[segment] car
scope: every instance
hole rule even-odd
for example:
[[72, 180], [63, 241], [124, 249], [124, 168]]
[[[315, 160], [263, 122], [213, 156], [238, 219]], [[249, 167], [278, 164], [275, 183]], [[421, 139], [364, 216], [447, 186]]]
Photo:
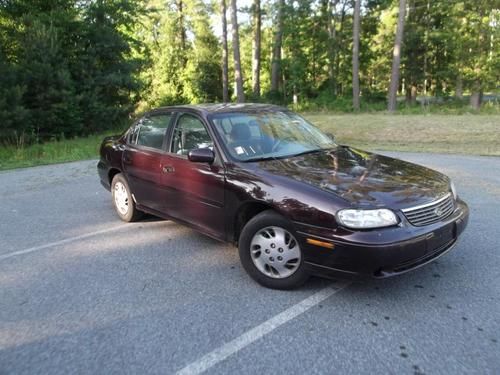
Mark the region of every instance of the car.
[[207, 104], [164, 107], [146, 113], [120, 136], [105, 138], [101, 144], [98, 171], [102, 185], [112, 192], [112, 201], [119, 217], [126, 222], [138, 221], [144, 213], [176, 221], [218, 240], [235, 244], [238, 248], [242, 266], [251, 277], [263, 286], [276, 289], [289, 289], [299, 287], [312, 275], [350, 278], [367, 277], [382, 278], [401, 274], [420, 267], [443, 255], [453, 248], [468, 222], [469, 210], [465, 202], [461, 200], [448, 176], [428, 168], [337, 143], [333, 135], [326, 134], [297, 114], [285, 108], [264, 104]]

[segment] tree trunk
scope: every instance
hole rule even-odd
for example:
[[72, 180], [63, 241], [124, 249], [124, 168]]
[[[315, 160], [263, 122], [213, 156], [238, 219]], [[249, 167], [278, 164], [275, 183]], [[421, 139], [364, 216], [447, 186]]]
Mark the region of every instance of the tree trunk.
[[473, 84], [471, 91], [470, 101], [470, 105], [473, 109], [478, 110], [480, 109], [482, 100], [482, 91], [480, 82], [477, 79]]
[[406, 104], [412, 106], [416, 105], [417, 93], [417, 87], [415, 82], [412, 82], [408, 84], [405, 95]]
[[427, 96], [429, 88], [429, 83], [433, 83], [431, 77], [428, 73], [429, 48], [430, 45], [429, 40], [429, 30], [431, 29], [430, 22], [431, 21], [430, 14], [431, 14], [430, 9], [430, 2], [431, 1], [427, 0], [426, 4], [427, 11], [425, 14], [425, 18], [424, 41], [424, 62], [423, 69], [424, 85], [423, 89], [424, 97], [424, 102], [427, 102]]
[[254, 26], [254, 30], [252, 49], [253, 54], [252, 61], [252, 87], [254, 96], [258, 98], [260, 95], [260, 70], [261, 48], [261, 4], [260, 0], [254, 0], [253, 9]]
[[455, 97], [460, 100], [464, 99], [463, 98], [463, 80], [462, 75], [460, 72], [457, 76], [456, 81], [455, 93]]
[[344, 22], [346, 13], [346, 9], [347, 3], [351, 0], [344, 0], [342, 6], [340, 16], [340, 20], [338, 34], [336, 42], [335, 57], [335, 79], [334, 96], [342, 92], [342, 82], [339, 83], [338, 77], [340, 72], [341, 55], [339, 50], [344, 41], [343, 40], [343, 36]]
[[[480, 110], [482, 99], [483, 91], [482, 83], [480, 78], [481, 72], [484, 67], [481, 66], [481, 59], [475, 59], [475, 64], [474, 72], [475, 78], [472, 83], [470, 101], [470, 106], [476, 110]], [[488, 51], [489, 47], [488, 39], [485, 27], [479, 27], [479, 32], [477, 36], [478, 37], [477, 42], [478, 51], [476, 52], [480, 55], [488, 55]], [[481, 20], [485, 15], [485, 7], [479, 5], [478, 12]]]
[[186, 46], [186, 29], [184, 23], [184, 11], [183, 0], [178, 0], [177, 5], [179, 27], [180, 33], [181, 47], [183, 59], [182, 62], [183, 67], [185, 67], [187, 63], [187, 60], [185, 56]]
[[179, 18], [179, 27], [181, 35], [181, 46], [183, 50], [185, 50], [186, 44], [186, 34], [184, 26], [184, 20], [183, 5], [183, 1], [179, 0], [177, 6], [178, 6]]
[[411, 86], [410, 95], [410, 104], [412, 105], [416, 105], [417, 103], [417, 88], [416, 84], [412, 84]]
[[359, 94], [360, 96], [359, 77], [359, 50], [360, 28], [360, 0], [355, 0], [354, 16], [353, 33], [353, 42], [352, 65], [352, 79], [353, 101], [353, 107], [355, 111], [359, 111], [360, 107], [360, 101]]
[[223, 48], [222, 53], [222, 70], [223, 102], [225, 103], [229, 101], [229, 93], [228, 86], [229, 82], [228, 73], [228, 48], [227, 31], [227, 27], [226, 10], [227, 12], [226, 4], [226, 0], [221, 0], [220, 4], [221, 8], [222, 37], [222, 44]]
[[328, 65], [329, 79], [329, 83], [332, 96], [335, 94], [335, 88], [336, 84], [335, 79], [335, 63], [337, 46], [336, 35], [336, 14], [334, 13], [339, 0], [328, 0], [327, 9], [327, 31], [329, 39], [328, 42], [329, 64]]
[[391, 78], [390, 83], [388, 99], [388, 112], [394, 112], [397, 107], [397, 93], [399, 82], [400, 65], [401, 53], [402, 41], [404, 33], [404, 25], [406, 6], [406, 0], [400, 0], [399, 8], [398, 21], [397, 25], [393, 55]]
[[275, 28], [273, 50], [272, 56], [271, 77], [271, 92], [277, 92], [279, 89], [280, 76], [281, 64], [281, 54], [283, 31], [283, 15], [285, 3], [285, 0], [278, 0], [278, 10], [276, 19], [275, 24]]
[[243, 77], [241, 67], [240, 57], [239, 36], [237, 16], [237, 7], [236, 0], [231, 0], [231, 12], [232, 34], [232, 40], [235, 72], [236, 94], [238, 103], [244, 103], [245, 99], [243, 88]]

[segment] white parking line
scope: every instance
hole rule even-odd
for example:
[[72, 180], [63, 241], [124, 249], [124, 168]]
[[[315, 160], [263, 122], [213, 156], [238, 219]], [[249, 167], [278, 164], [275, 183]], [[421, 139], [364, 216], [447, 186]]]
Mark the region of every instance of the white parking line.
[[348, 286], [351, 282], [342, 282], [337, 285], [329, 286], [323, 289], [280, 313], [252, 329], [244, 333], [240, 336], [205, 355], [196, 361], [191, 363], [177, 372], [178, 375], [199, 374], [205, 371], [259, 339], [268, 334], [277, 328], [298, 316], [304, 313], [311, 308]]
[[[65, 244], [84, 239], [102, 234], [111, 232], [122, 229], [127, 227], [136, 226], [133, 224], [122, 224], [114, 227], [92, 232], [50, 243], [43, 245], [33, 247], [22, 250], [11, 252], [6, 254], [0, 255], [0, 261], [4, 260], [21, 255], [35, 252], [49, 248]], [[141, 223], [140, 227], [141, 226], [147, 223]], [[161, 222], [154, 222], [157, 223], [163, 223]]]

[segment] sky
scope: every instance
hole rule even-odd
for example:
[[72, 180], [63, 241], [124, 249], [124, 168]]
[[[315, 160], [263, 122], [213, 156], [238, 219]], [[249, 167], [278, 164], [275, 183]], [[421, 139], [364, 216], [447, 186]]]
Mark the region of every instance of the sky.
[[[211, 20], [214, 33], [217, 37], [221, 37], [222, 33], [222, 26], [220, 16], [216, 15], [213, 15]], [[228, 39], [231, 40], [231, 16], [229, 8], [230, 4], [230, 0], [226, 0], [226, 2], [228, 9], [226, 16], [227, 17], [228, 35]], [[249, 22], [249, 15], [239, 11], [237, 15], [238, 19], [238, 24], [242, 25], [241, 24]], [[238, 9], [251, 6], [253, 1], [251, 0], [237, 0]]]

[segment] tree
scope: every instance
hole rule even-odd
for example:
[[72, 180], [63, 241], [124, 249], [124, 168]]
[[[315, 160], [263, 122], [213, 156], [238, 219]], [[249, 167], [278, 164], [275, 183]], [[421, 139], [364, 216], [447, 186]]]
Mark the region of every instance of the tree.
[[280, 76], [281, 64], [281, 54], [283, 34], [283, 16], [285, 4], [285, 0], [278, 0], [277, 7], [277, 15], [275, 20], [274, 29], [275, 27], [274, 35], [274, 39], [272, 56], [271, 75], [271, 92], [275, 93], [279, 91]]
[[[78, 52], [83, 47], [74, 36], [68, 34], [65, 30], [72, 30], [75, 25], [76, 12], [71, 1], [61, 1], [55, 4], [39, 3], [34, 5], [29, 1], [20, 1], [16, 2], [5, 2], [0, 9], [0, 20], [2, 40], [2, 76], [3, 94], [9, 95], [1, 100], [5, 106], [2, 112], [7, 120], [2, 127], [7, 127], [6, 134], [1, 134], [0, 138], [8, 137], [28, 143], [67, 135], [71, 136], [82, 132], [81, 111], [75, 80], [73, 76], [70, 57]], [[14, 123], [15, 118], [22, 121]], [[81, 34], [80, 27], [76, 32]], [[13, 105], [12, 109], [6, 106]]]
[[399, 7], [398, 20], [394, 45], [392, 67], [391, 76], [388, 99], [388, 112], [394, 112], [397, 107], [397, 94], [399, 83], [399, 76], [401, 53], [402, 41], [404, 33], [404, 27], [406, 4], [406, 0], [399, 0]]
[[[395, 111], [398, 92], [406, 95], [406, 104], [416, 104], [419, 93], [428, 97], [422, 104], [449, 103], [445, 100], [433, 101], [429, 96], [468, 98], [471, 109], [480, 110], [484, 93], [498, 91], [500, 64], [500, 8], [497, 1], [485, 0], [466, 1], [398, 0], [252, 0], [251, 8], [241, 8], [251, 15], [238, 25], [236, 0], [215, 2], [203, 0], [0, 0], [0, 142], [25, 143], [91, 134], [119, 126], [138, 113], [155, 106], [230, 100], [230, 91], [235, 91], [238, 102], [244, 101], [244, 89], [256, 99], [264, 92], [269, 100], [300, 104], [301, 108], [338, 108], [344, 110], [359, 109], [362, 88], [363, 102], [388, 103], [387, 109]], [[222, 36], [220, 41], [213, 30], [214, 5], [221, 10]], [[233, 27], [233, 43], [228, 47], [227, 16]], [[231, 90], [230, 78], [233, 58], [236, 90]], [[244, 72], [251, 72], [253, 79], [244, 82]], [[497, 102], [489, 101], [498, 109]]]
[[335, 64], [337, 48], [337, 40], [336, 19], [337, 21], [336, 12], [336, 7], [339, 1], [340, 0], [325, 0], [324, 6], [327, 15], [326, 20], [326, 29], [328, 37], [328, 73], [329, 87], [333, 96], [336, 92], [335, 73]]
[[229, 81], [228, 72], [228, 51], [227, 28], [227, 20], [226, 15], [227, 11], [226, 6], [226, 0], [221, 0], [220, 4], [222, 31], [222, 76], [223, 98], [223, 102], [225, 103], [229, 101], [229, 94], [228, 85]]
[[254, 25], [252, 50], [253, 54], [252, 63], [252, 84], [253, 94], [256, 98], [260, 96], [260, 79], [261, 45], [261, 7], [260, 0], [254, 0], [253, 7], [253, 21]]
[[236, 0], [231, 0], [231, 13], [233, 53], [234, 59], [235, 76], [236, 90], [237, 102], [242, 103], [245, 101], [245, 97], [243, 89], [243, 76], [241, 66], [240, 54], [239, 37], [238, 25], [237, 16], [237, 7]]
[[221, 54], [218, 40], [213, 31], [210, 21], [212, 9], [210, 4], [201, 0], [171, 0], [166, 2], [162, 0], [150, 0], [147, 7], [148, 12], [141, 20], [135, 34], [141, 36], [142, 43], [148, 56], [149, 66], [143, 70], [142, 77], [147, 89], [143, 91], [143, 98], [140, 108], [144, 110], [154, 106], [218, 101], [223, 96], [221, 66]]
[[219, 42], [212, 30], [210, 23], [209, 6], [202, 0], [192, 0], [185, 3], [186, 14], [189, 18], [190, 30], [194, 37], [192, 41], [189, 55], [187, 60], [186, 67], [181, 76], [183, 83], [184, 96], [188, 103], [213, 102], [220, 100], [222, 87], [221, 86], [221, 72], [220, 61], [221, 57], [220, 53]]
[[500, 11], [499, 6], [493, 9], [491, 1], [485, 0], [478, 0], [473, 2], [464, 2], [463, 7], [458, 9], [458, 13], [461, 17], [462, 23], [459, 27], [457, 35], [463, 47], [460, 59], [462, 66], [461, 73], [463, 73], [465, 82], [471, 93], [470, 100], [470, 106], [476, 110], [480, 109], [484, 90], [498, 88], [500, 65], [500, 50], [498, 40], [500, 37], [499, 22], [500, 24]]
[[419, 2], [417, 5], [417, 0], [409, 0], [408, 9], [408, 13], [406, 22], [408, 31], [404, 36], [404, 43], [405, 49], [402, 57], [403, 71], [403, 76], [405, 84], [406, 96], [406, 101], [407, 105], [415, 105], [416, 103], [418, 86], [423, 87], [425, 81], [426, 53], [426, 46], [424, 42], [428, 27], [426, 17], [426, 4]]
[[83, 110], [81, 115], [86, 134], [91, 134], [113, 124], [119, 124], [127, 120], [129, 116], [135, 109], [135, 99], [142, 87], [138, 77], [142, 64], [142, 57], [133, 56], [133, 49], [137, 42], [132, 35], [131, 25], [135, 24], [142, 9], [139, 4], [126, 0], [116, 0], [111, 2], [107, 1], [89, 1], [82, 14], [82, 37], [84, 41], [84, 48], [76, 57], [75, 68], [79, 75], [77, 79], [76, 90], [81, 96]]
[[19, 0], [0, 3], [0, 31], [7, 70], [11, 72], [6, 78], [16, 76], [15, 95], [17, 103], [11, 110], [19, 116], [22, 107], [25, 119], [11, 131], [25, 135], [26, 142], [36, 142], [55, 138], [85, 135], [117, 126], [134, 111], [134, 103], [140, 86], [136, 75], [141, 62], [130, 55], [135, 42], [128, 32], [128, 25], [133, 24], [140, 9], [136, 3], [125, 0], [116, 0], [112, 2], [66, 0], [50, 1]]
[[[23, 101], [28, 104], [31, 129], [35, 141], [49, 139], [53, 137], [69, 136], [85, 133], [89, 130], [90, 124], [82, 123], [82, 111], [79, 105], [79, 98], [76, 94], [76, 85], [71, 76], [68, 63], [65, 59], [59, 57], [64, 54], [59, 30], [54, 27], [35, 20], [29, 31], [21, 40], [23, 52], [20, 56], [20, 62], [25, 80], [26, 90], [23, 96]], [[87, 129], [81, 129], [86, 125]]]
[[177, 0], [176, 6], [177, 6], [178, 23], [180, 32], [181, 46], [182, 50], [186, 50], [186, 34], [185, 23], [184, 18], [185, 20], [184, 13], [184, 5], [183, 0]]
[[360, 4], [361, 0], [355, 0], [353, 28], [353, 42], [352, 65], [352, 79], [353, 101], [353, 107], [356, 112], [360, 109], [360, 101], [359, 94], [360, 96], [359, 77], [359, 50], [360, 28]]
[[320, 22], [319, 15], [310, 18], [309, 14], [314, 13], [312, 1], [304, 1], [302, 2], [294, 2], [285, 8], [285, 14], [283, 26], [283, 40], [282, 49], [284, 52], [280, 66], [281, 75], [283, 79], [282, 90], [284, 101], [288, 97], [292, 97], [292, 102], [296, 105], [302, 100], [315, 94], [316, 92], [319, 80], [319, 66], [323, 65], [319, 60], [324, 56], [325, 46], [325, 39], [318, 36], [327, 36], [321, 33], [319, 25]]
[[331, 3], [330, 8], [332, 13], [333, 23], [329, 30], [330, 40], [329, 46], [330, 52], [330, 60], [329, 81], [331, 92], [334, 95], [343, 94], [343, 83], [348, 81], [341, 70], [341, 66], [345, 66], [348, 49], [347, 50], [348, 43], [345, 43], [349, 30], [346, 30], [347, 24], [346, 13], [351, 0], [342, 0], [340, 12], [337, 14], [336, 8], [340, 1], [336, 0]]
[[18, 77], [15, 67], [7, 61], [0, 46], [0, 143], [14, 143], [19, 146], [23, 145], [30, 135], [29, 133], [30, 129], [28, 121], [28, 112], [24, 106], [23, 101], [23, 96], [27, 88], [21, 85], [22, 80]]
[[162, 0], [149, 0], [146, 5], [146, 11], [137, 24], [134, 34], [140, 38], [140, 42], [144, 49], [143, 54], [147, 56], [148, 65], [141, 71], [141, 79], [145, 87], [142, 93], [142, 101], [139, 108], [145, 110], [154, 106], [171, 105], [185, 103], [183, 75], [189, 54], [189, 43], [181, 37], [185, 33], [184, 20], [181, 25], [177, 0], [166, 2]]

